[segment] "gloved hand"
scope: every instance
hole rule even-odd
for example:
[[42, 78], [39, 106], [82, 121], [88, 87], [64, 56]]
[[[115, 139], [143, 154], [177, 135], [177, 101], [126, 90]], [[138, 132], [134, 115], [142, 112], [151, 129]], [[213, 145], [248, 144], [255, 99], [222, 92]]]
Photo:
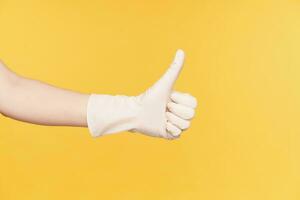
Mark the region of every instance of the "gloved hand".
[[181, 50], [177, 50], [174, 61], [164, 75], [151, 87], [143, 93], [137, 96], [114, 95], [98, 94], [91, 94], [88, 101], [87, 110], [87, 121], [89, 130], [92, 136], [96, 137], [104, 135], [117, 133], [122, 131], [139, 132], [149, 136], [166, 138], [167, 139], [174, 139], [179, 137], [182, 131], [187, 129], [190, 125], [190, 121], [194, 116], [197, 103], [196, 98], [188, 94], [173, 91], [173, 86], [183, 66], [184, 60], [184, 52]]

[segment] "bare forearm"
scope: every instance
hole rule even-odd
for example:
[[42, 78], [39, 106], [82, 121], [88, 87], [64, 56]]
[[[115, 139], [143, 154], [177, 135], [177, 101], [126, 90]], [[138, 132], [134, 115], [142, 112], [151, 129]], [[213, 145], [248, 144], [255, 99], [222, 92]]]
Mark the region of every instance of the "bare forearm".
[[2, 100], [5, 102], [1, 112], [6, 116], [14, 119], [26, 122], [43, 125], [64, 126], [80, 126], [85, 127], [87, 126], [86, 117], [86, 108], [89, 96], [90, 95], [56, 87], [38, 80], [30, 79], [22, 77], [19, 77], [17, 81], [7, 90], [5, 95]]

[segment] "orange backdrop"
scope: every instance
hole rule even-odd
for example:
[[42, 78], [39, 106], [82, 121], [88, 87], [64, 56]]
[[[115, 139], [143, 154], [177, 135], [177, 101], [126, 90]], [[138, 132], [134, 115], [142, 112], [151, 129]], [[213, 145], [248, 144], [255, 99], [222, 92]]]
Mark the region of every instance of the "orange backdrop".
[[135, 95], [144, 90], [160, 77], [170, 63], [177, 48], [186, 50], [187, 59], [185, 67], [175, 88], [195, 95], [199, 101], [197, 113], [191, 128], [177, 141], [167, 141], [131, 133], [119, 134], [93, 139], [85, 128], [57, 127], [38, 126], [16, 121], [2, 116], [0, 120], [0, 200], [20, 199], [24, 200], [71, 199], [97, 200], [102, 199], [144, 199], [183, 200], [187, 199], [224, 200], [300, 200], [299, 187], [300, 181], [300, 130], [299, 125], [300, 101], [300, 1], [262, 0], [241, 1], [229, 0], [144, 1], [64, 0], [38, 1], [0, 0], [0, 57], [17, 73], [62, 87], [85, 92]]

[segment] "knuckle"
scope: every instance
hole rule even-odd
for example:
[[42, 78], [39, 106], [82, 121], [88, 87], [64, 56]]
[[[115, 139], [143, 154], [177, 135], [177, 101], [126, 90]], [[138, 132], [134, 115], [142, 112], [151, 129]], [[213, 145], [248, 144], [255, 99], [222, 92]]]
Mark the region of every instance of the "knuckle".
[[184, 129], [182, 130], [185, 130], [189, 128], [191, 123], [190, 121], [185, 121], [185, 122], [182, 128]]
[[188, 120], [193, 118], [195, 114], [195, 110], [194, 109], [190, 109], [186, 114], [186, 119], [188, 119]]

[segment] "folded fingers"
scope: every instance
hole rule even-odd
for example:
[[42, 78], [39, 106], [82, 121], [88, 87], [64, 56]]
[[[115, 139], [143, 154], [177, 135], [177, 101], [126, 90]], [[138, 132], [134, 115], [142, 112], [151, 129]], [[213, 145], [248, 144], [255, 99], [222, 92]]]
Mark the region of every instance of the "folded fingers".
[[167, 105], [167, 108], [174, 114], [183, 119], [188, 120], [189, 120], [193, 118], [195, 114], [195, 110], [194, 109], [181, 104], [178, 104], [173, 102], [169, 102]]
[[197, 105], [197, 99], [193, 96], [187, 93], [177, 92], [179, 91], [174, 91], [172, 92], [170, 98], [171, 96], [172, 101], [178, 104], [184, 105], [191, 108], [195, 109]]
[[183, 119], [174, 114], [170, 112], [166, 112], [166, 115], [169, 122], [170, 122], [182, 130], [185, 130], [190, 127], [190, 121]]
[[[171, 93], [171, 100], [167, 105], [168, 111], [166, 112], [167, 124], [167, 129], [168, 133], [176, 138], [179, 137], [183, 130], [185, 130], [189, 128], [191, 123], [191, 119], [194, 117], [195, 113], [195, 109], [197, 105], [197, 101], [196, 98], [189, 94], [175, 91]], [[173, 140], [175, 138], [169, 137]]]

